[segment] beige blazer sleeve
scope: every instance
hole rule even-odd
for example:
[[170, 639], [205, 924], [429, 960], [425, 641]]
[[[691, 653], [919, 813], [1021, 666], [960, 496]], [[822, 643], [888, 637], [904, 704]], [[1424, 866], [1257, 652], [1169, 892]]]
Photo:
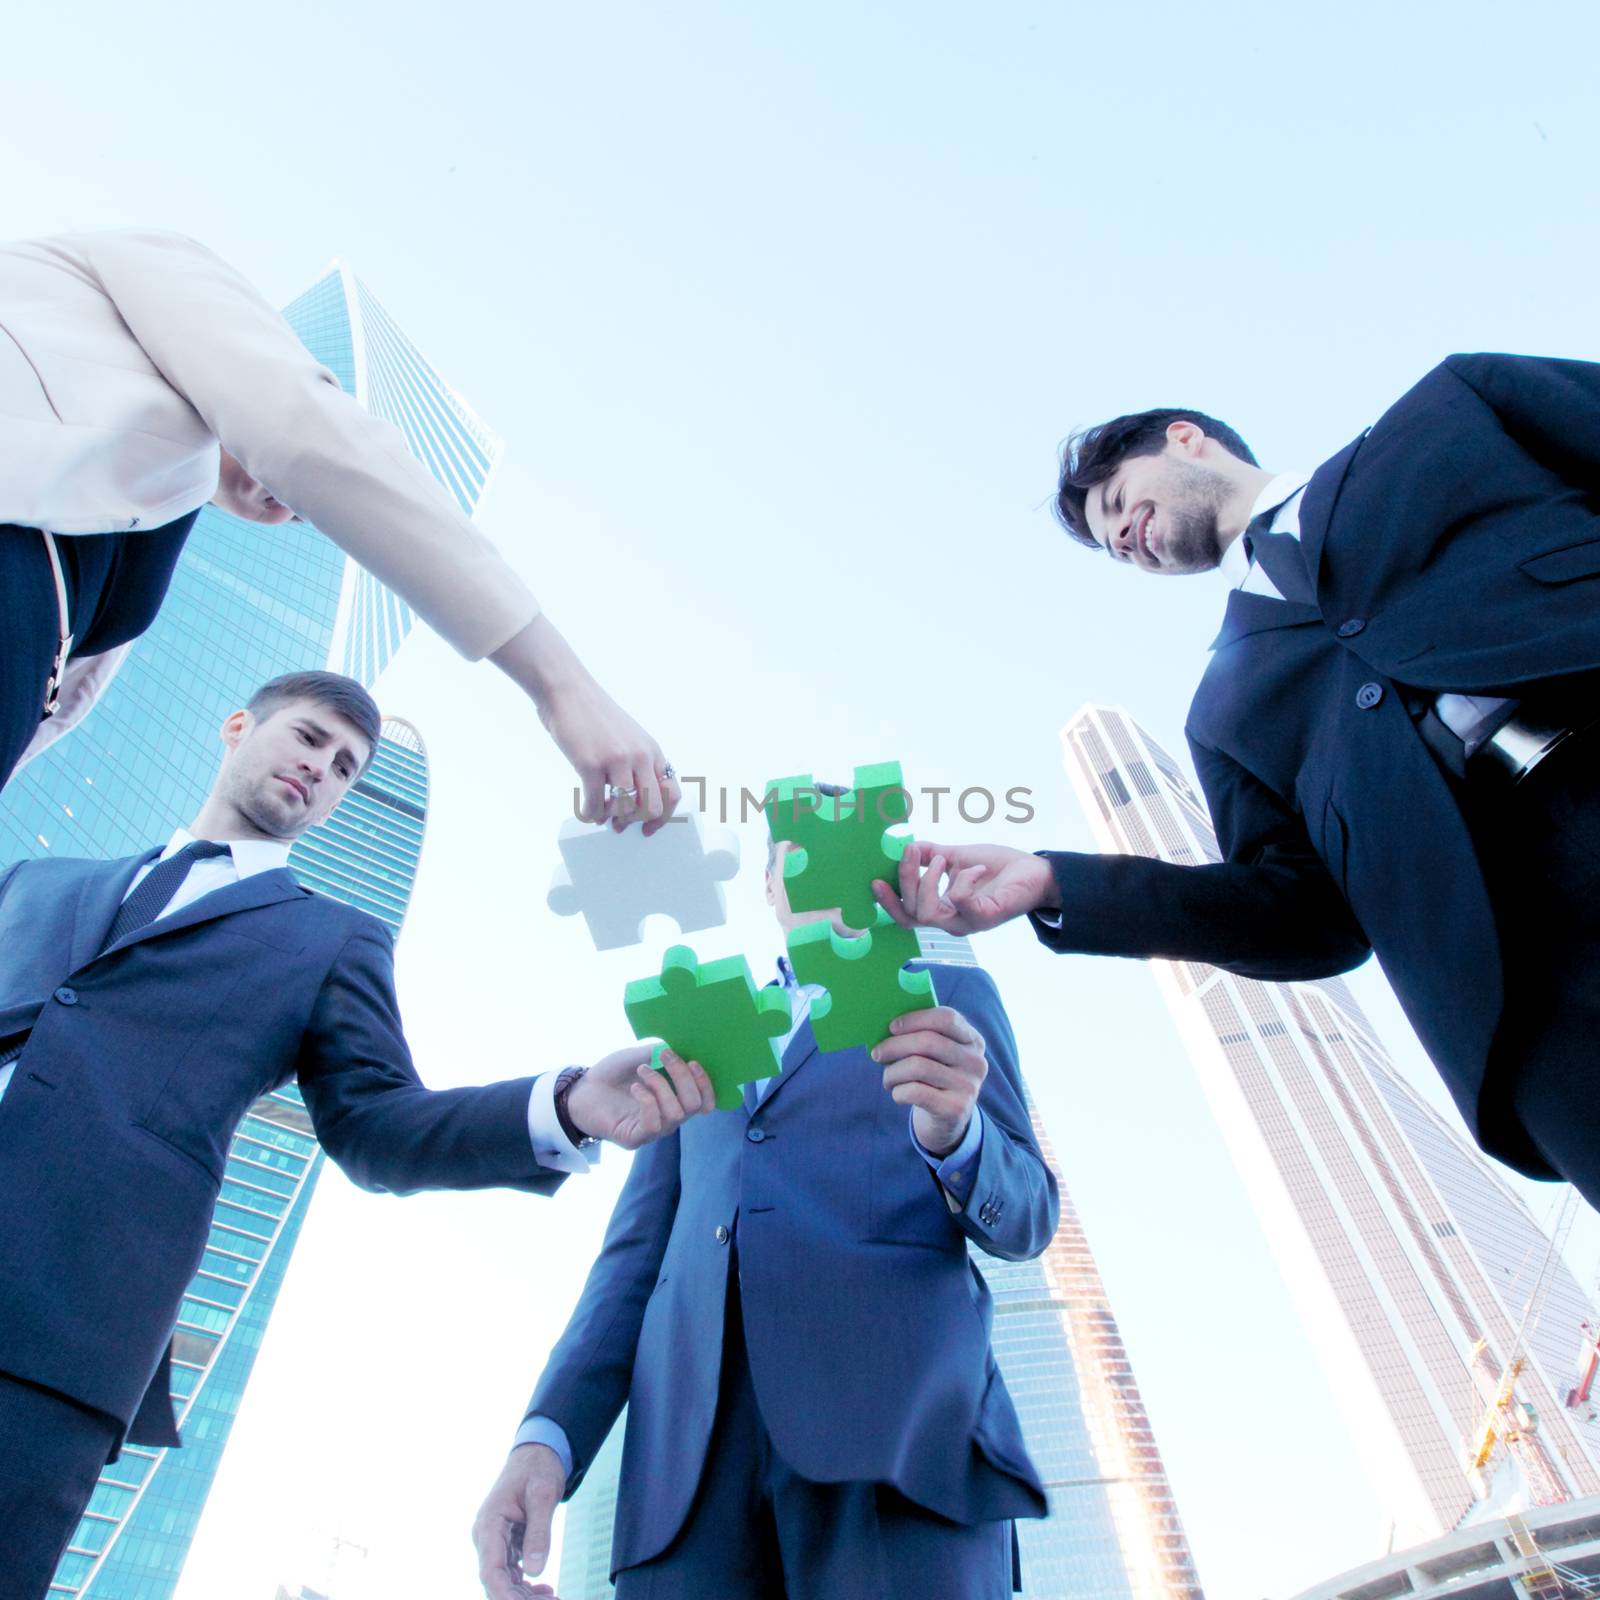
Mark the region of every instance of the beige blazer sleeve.
[[470, 659], [490, 654], [539, 614], [536, 601], [491, 543], [408, 451], [398, 429], [364, 411], [308, 353], [282, 317], [242, 276], [205, 247], [181, 235], [149, 231], [79, 236], [72, 243], [156, 368], [252, 476], [401, 596], [440, 634]]

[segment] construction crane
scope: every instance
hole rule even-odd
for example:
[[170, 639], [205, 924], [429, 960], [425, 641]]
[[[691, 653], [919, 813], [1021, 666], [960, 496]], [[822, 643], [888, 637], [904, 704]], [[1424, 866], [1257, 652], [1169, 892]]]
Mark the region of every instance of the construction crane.
[[1585, 1412], [1586, 1419], [1592, 1420], [1595, 1414], [1592, 1398], [1594, 1384], [1600, 1364], [1600, 1328], [1586, 1321], [1580, 1323], [1581, 1337], [1576, 1367], [1576, 1381], [1565, 1397], [1566, 1409]]
[[[1528, 1363], [1528, 1343], [1541, 1315], [1556, 1264], [1576, 1217], [1576, 1195], [1570, 1189], [1563, 1199], [1540, 1269], [1506, 1360], [1490, 1390], [1483, 1413], [1464, 1455], [1467, 1476], [1478, 1498], [1488, 1499], [1497, 1450], [1502, 1449], [1520, 1466], [1533, 1504], [1553, 1504], [1571, 1498], [1567, 1483], [1539, 1435], [1537, 1411], [1518, 1397], [1517, 1382]], [[1487, 1340], [1479, 1339], [1472, 1349], [1473, 1365], [1483, 1377], [1493, 1370], [1487, 1356]]]

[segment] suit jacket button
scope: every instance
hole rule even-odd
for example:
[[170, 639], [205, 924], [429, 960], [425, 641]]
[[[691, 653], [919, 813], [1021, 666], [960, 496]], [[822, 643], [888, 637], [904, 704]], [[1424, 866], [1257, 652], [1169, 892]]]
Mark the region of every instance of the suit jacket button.
[[54, 991], [53, 998], [58, 1002], [67, 1006], [76, 1005], [78, 998], [76, 991], [68, 986], [61, 986]]
[[1351, 638], [1362, 632], [1367, 624], [1365, 618], [1350, 618], [1340, 623], [1336, 631], [1339, 638]]
[[1369, 682], [1360, 686], [1355, 697], [1356, 706], [1363, 710], [1369, 710], [1375, 708], [1382, 700], [1384, 693], [1383, 687], [1375, 682]]
[[731, 1234], [725, 1225], [718, 1225], [714, 1231], [714, 1235], [715, 1241], [719, 1244], [724, 1245], [728, 1243]]
[[766, 1134], [760, 1127], [752, 1127], [747, 1130], [746, 1138], [749, 1142], [758, 1143], [765, 1141]]

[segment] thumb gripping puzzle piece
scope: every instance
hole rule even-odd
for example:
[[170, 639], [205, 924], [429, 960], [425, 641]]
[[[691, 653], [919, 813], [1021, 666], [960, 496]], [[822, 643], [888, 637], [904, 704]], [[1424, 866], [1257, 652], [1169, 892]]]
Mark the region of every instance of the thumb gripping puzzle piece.
[[772, 839], [796, 845], [784, 858], [784, 883], [791, 907], [798, 911], [838, 910], [845, 925], [855, 929], [873, 929], [878, 908], [870, 887], [874, 879], [893, 881], [909, 838], [887, 835], [887, 829], [908, 819], [911, 798], [904, 786], [898, 761], [855, 768], [855, 787], [842, 797], [819, 796], [810, 774], [768, 782], [765, 809]]
[[738, 838], [729, 830], [704, 830], [694, 814], [682, 813], [647, 839], [638, 826], [617, 834], [607, 826], [591, 826], [568, 818], [558, 837], [563, 864], [555, 873], [546, 899], [551, 910], [564, 917], [582, 913], [595, 948], [604, 951], [641, 942], [641, 925], [648, 915], [672, 916], [681, 935], [725, 924], [726, 908], [722, 883], [734, 877], [739, 865]]
[[[699, 1061], [715, 1087], [717, 1108], [732, 1110], [743, 1105], [742, 1084], [776, 1075], [782, 1069], [774, 1043], [791, 1029], [791, 997], [783, 988], [756, 989], [745, 957], [735, 956], [701, 965], [690, 947], [679, 945], [666, 950], [660, 976], [628, 983], [624, 997], [624, 1009], [637, 1038], [661, 1038], [681, 1059]], [[652, 1062], [661, 1071], [659, 1047]]]
[[870, 1049], [889, 1035], [889, 1024], [896, 1016], [937, 1005], [931, 972], [904, 972], [903, 965], [921, 954], [916, 932], [899, 927], [880, 907], [872, 930], [850, 938], [841, 937], [828, 922], [807, 923], [791, 931], [788, 940], [788, 956], [799, 983], [821, 985], [829, 992], [811, 1003], [810, 1018], [819, 1048], [827, 1052], [854, 1047]]

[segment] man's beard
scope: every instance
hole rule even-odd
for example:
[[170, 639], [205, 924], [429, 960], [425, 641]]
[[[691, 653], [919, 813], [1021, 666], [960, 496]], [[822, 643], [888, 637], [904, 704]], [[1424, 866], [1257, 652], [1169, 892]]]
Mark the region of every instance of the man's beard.
[[[271, 776], [254, 783], [240, 772], [225, 786], [224, 797], [228, 804], [253, 827], [266, 836], [288, 840], [298, 836], [307, 826], [306, 807]], [[276, 785], [283, 795], [269, 794], [267, 785]]]
[[1221, 563], [1222, 551], [1218, 518], [1232, 488], [1226, 477], [1208, 467], [1190, 462], [1173, 462], [1166, 491], [1168, 509], [1162, 549], [1162, 564], [1169, 573], [1196, 573], [1214, 570]]

